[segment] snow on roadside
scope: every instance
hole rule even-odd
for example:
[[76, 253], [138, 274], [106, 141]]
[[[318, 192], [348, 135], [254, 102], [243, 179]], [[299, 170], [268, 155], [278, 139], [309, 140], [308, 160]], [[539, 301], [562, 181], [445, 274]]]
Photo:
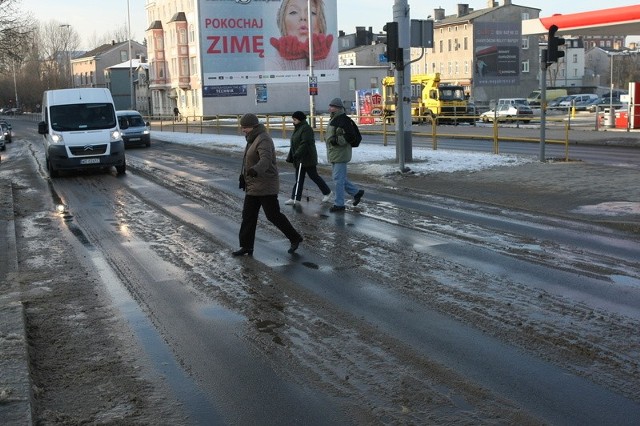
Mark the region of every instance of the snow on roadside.
[[[435, 150], [413, 147], [412, 151], [414, 162], [407, 164], [412, 172], [422, 174], [463, 171], [476, 171], [496, 167], [521, 165], [537, 161], [536, 157], [519, 155], [483, 153], [453, 150]], [[398, 171], [398, 165], [395, 161], [396, 154], [394, 145], [388, 146], [369, 144], [364, 144], [354, 149], [352, 163], [357, 163], [360, 169], [370, 174], [381, 175], [386, 175]], [[152, 138], [166, 142], [222, 149], [238, 152], [243, 152], [246, 143], [243, 136], [233, 135], [194, 134], [175, 132], [164, 132], [152, 131]], [[288, 152], [290, 141], [286, 139], [273, 137], [274, 143], [279, 156], [284, 160]], [[326, 155], [326, 145], [322, 142], [317, 142], [318, 159], [320, 164], [327, 164]]]

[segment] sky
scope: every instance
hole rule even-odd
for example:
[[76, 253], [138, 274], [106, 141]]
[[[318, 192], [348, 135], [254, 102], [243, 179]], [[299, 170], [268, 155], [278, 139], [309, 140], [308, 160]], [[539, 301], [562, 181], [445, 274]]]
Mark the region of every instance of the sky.
[[[34, 18], [44, 22], [52, 19], [72, 26], [79, 34], [82, 40], [92, 39], [94, 34], [99, 37], [113, 30], [127, 24], [127, 11], [129, 10], [131, 18], [131, 31], [133, 40], [142, 41], [147, 27], [145, 5], [146, 0], [17, 0], [22, 11], [31, 13]], [[356, 26], [371, 27], [374, 32], [381, 32], [385, 23], [393, 20], [393, 6], [396, 0], [338, 0], [338, 28], [348, 34], [355, 32]], [[512, 0], [513, 4], [535, 7], [541, 9], [541, 16], [545, 17], [558, 13], [565, 14], [596, 10], [604, 8], [625, 6], [637, 4], [635, 1], [613, 0], [606, 2], [594, 0], [573, 1], [543, 0]], [[455, 13], [457, 9], [457, 4], [464, 2], [476, 10], [486, 8], [487, 0], [451, 0], [432, 2], [421, 0], [407, 0], [410, 7], [410, 15], [412, 19], [424, 19], [433, 14], [433, 8], [443, 7], [447, 15]], [[92, 48], [96, 46], [83, 46], [85, 48]]]
[[[445, 173], [460, 171], [477, 171], [489, 168], [503, 166], [516, 166], [538, 161], [536, 155], [523, 155], [497, 154], [454, 150], [433, 150], [413, 146], [412, 151], [414, 162], [406, 165], [416, 174]], [[395, 161], [396, 156], [395, 145], [383, 145], [367, 144], [353, 149], [352, 164], [358, 164], [366, 174], [384, 176], [399, 171], [399, 165]], [[174, 132], [162, 132], [152, 131], [152, 138], [169, 142], [181, 144], [196, 145], [202, 147], [214, 147], [243, 153], [246, 143], [243, 136], [227, 135], [193, 134]], [[291, 140], [273, 137], [279, 159], [286, 160]], [[328, 164], [326, 158], [326, 147], [324, 143], [316, 143], [319, 164]]]

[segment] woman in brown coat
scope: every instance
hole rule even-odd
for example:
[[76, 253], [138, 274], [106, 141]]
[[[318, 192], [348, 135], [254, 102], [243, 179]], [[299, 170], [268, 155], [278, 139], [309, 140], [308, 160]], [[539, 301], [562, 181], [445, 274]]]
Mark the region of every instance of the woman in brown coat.
[[239, 234], [240, 249], [231, 253], [235, 256], [252, 255], [253, 253], [258, 216], [261, 206], [264, 211], [266, 218], [278, 228], [289, 240], [291, 244], [288, 252], [293, 254], [304, 239], [293, 227], [285, 215], [281, 212], [277, 196], [279, 191], [279, 178], [274, 144], [264, 125], [259, 123], [258, 118], [253, 114], [245, 114], [240, 121], [242, 131], [245, 135], [247, 142], [245, 149], [240, 185], [246, 192], [242, 214], [242, 221]]

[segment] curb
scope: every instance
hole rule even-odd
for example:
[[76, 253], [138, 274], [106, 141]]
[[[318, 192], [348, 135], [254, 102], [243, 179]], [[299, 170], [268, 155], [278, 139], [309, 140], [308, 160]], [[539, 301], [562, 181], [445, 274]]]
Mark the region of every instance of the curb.
[[18, 285], [18, 269], [12, 189], [10, 181], [0, 179], [0, 373], [0, 418], [3, 424], [33, 425], [32, 387], [30, 375], [24, 307]]

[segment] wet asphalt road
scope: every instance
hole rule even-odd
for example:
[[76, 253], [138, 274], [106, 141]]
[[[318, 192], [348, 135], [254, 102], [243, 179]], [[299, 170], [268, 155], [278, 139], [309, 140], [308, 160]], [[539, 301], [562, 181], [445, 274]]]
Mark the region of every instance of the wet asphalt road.
[[[469, 421], [462, 412], [471, 411], [475, 419], [488, 422], [494, 412], [472, 398], [470, 388], [481, 389], [493, 403], [504, 402], [504, 412], [543, 422], [569, 424], [625, 424], [640, 416], [639, 389], [616, 376], [608, 385], [597, 378], [598, 369], [583, 372], [544, 345], [512, 340], [505, 324], [513, 318], [531, 315], [529, 332], [538, 337], [553, 333], [543, 331], [547, 326], [563, 327], [567, 312], [599, 312], [614, 324], [619, 314], [631, 325], [640, 322], [640, 273], [636, 261], [640, 256], [637, 236], [594, 224], [515, 211], [423, 194], [406, 195], [369, 184], [365, 206], [340, 216], [331, 215], [314, 200], [287, 214], [304, 232], [306, 241], [297, 255], [287, 255], [287, 241], [267, 227], [260, 231], [254, 258], [232, 259], [227, 255], [236, 245], [241, 196], [236, 187], [237, 157], [157, 143], [149, 150], [128, 150], [129, 173], [120, 179], [109, 175], [66, 177], [54, 181], [54, 191], [70, 208], [69, 228], [88, 251], [115, 300], [140, 334], [140, 341], [190, 411], [195, 423], [221, 422], [241, 425], [267, 418], [278, 424], [362, 423], [381, 414], [372, 409], [380, 398], [383, 417], [393, 422], [406, 418], [391, 408], [398, 391], [384, 385], [386, 375], [406, 369], [452, 398], [445, 418]], [[418, 287], [434, 280], [461, 293], [439, 304]], [[476, 323], [458, 310], [485, 310], [499, 320]], [[415, 420], [427, 415], [431, 405], [408, 398]], [[455, 380], [430, 375], [423, 362], [455, 373]], [[566, 338], [588, 344], [588, 330], [568, 330]], [[505, 299], [500, 308], [480, 298], [488, 293]], [[553, 300], [547, 305], [528, 299], [533, 292]], [[612, 276], [628, 276], [627, 284], [618, 287]], [[283, 171], [283, 188], [289, 188], [293, 176]], [[550, 316], [537, 327], [532, 320], [540, 314]], [[328, 332], [328, 323], [345, 333]], [[566, 312], [556, 317], [555, 304]]]

